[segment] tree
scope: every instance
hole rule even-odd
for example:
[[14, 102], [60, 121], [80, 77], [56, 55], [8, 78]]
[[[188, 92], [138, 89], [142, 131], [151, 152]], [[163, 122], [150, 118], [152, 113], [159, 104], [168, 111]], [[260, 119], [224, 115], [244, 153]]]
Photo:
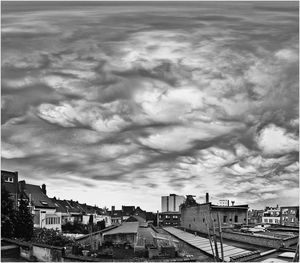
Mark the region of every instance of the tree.
[[14, 208], [13, 201], [14, 200], [10, 199], [10, 195], [8, 191], [5, 188], [3, 184], [1, 184], [1, 233], [2, 237], [6, 237], [11, 238], [9, 237], [14, 237], [15, 228], [16, 212]]
[[33, 225], [34, 227], [33, 221], [33, 217], [28, 207], [28, 200], [23, 197], [25, 196], [21, 195], [20, 200], [19, 208], [16, 214], [16, 216], [15, 237], [20, 238], [27, 240], [30, 240], [33, 235]]

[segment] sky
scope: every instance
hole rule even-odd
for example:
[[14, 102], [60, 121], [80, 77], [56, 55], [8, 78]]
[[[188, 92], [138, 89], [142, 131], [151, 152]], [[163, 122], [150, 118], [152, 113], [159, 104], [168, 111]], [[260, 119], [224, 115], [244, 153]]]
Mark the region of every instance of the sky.
[[102, 207], [134, 205], [150, 211], [160, 210], [161, 196], [173, 193], [180, 195], [194, 194], [198, 202], [204, 202], [206, 192], [210, 193], [211, 201], [216, 202], [221, 199], [234, 200], [236, 204], [249, 204], [250, 208], [262, 208], [267, 205], [299, 205], [299, 173], [299, 2], [130, 2], [14, 2], [2, 1], [1, 156], [2, 169], [19, 172], [19, 179], [32, 184], [47, 184], [47, 196], [73, 200]]

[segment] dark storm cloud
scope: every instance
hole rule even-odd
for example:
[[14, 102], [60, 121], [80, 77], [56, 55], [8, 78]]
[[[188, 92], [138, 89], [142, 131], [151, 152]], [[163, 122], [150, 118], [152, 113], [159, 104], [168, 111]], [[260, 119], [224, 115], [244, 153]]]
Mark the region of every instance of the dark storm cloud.
[[[234, 3], [171, 3], [97, 3], [54, 3], [5, 3], [2, 9], [2, 36], [3, 40], [2, 75], [2, 162], [5, 169], [19, 170], [26, 178], [71, 181], [89, 187], [93, 184], [106, 183], [118, 184], [117, 189], [128, 193], [135, 189], [146, 191], [153, 189], [159, 195], [175, 190], [187, 194], [214, 189], [215, 197], [239, 197], [241, 201], [248, 201], [251, 195], [254, 204], [259, 200], [276, 200], [283, 196], [284, 190], [298, 186], [299, 91], [298, 86], [298, 4], [244, 2]], [[124, 185], [133, 184], [124, 190]]]

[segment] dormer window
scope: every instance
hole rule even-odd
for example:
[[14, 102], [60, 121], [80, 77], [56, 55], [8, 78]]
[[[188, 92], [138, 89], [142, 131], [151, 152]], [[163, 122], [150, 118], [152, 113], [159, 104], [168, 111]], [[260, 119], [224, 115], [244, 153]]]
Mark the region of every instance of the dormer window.
[[42, 205], [47, 206], [49, 204], [47, 202], [43, 201], [41, 201]]
[[5, 182], [13, 183], [14, 182], [13, 177], [5, 177]]

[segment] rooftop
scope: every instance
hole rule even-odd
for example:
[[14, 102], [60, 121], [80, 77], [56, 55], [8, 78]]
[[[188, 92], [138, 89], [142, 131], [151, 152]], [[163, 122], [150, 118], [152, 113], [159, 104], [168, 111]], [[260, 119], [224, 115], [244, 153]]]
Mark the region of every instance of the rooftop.
[[103, 235], [108, 235], [125, 234], [134, 233], [134, 234], [138, 232], [139, 224], [139, 222], [123, 222], [120, 226], [104, 233]]
[[26, 183], [25, 185], [24, 192], [31, 202], [31, 204], [37, 207], [50, 208], [56, 208], [56, 207], [49, 197], [45, 194], [43, 193], [41, 188], [37, 185], [28, 184]]

